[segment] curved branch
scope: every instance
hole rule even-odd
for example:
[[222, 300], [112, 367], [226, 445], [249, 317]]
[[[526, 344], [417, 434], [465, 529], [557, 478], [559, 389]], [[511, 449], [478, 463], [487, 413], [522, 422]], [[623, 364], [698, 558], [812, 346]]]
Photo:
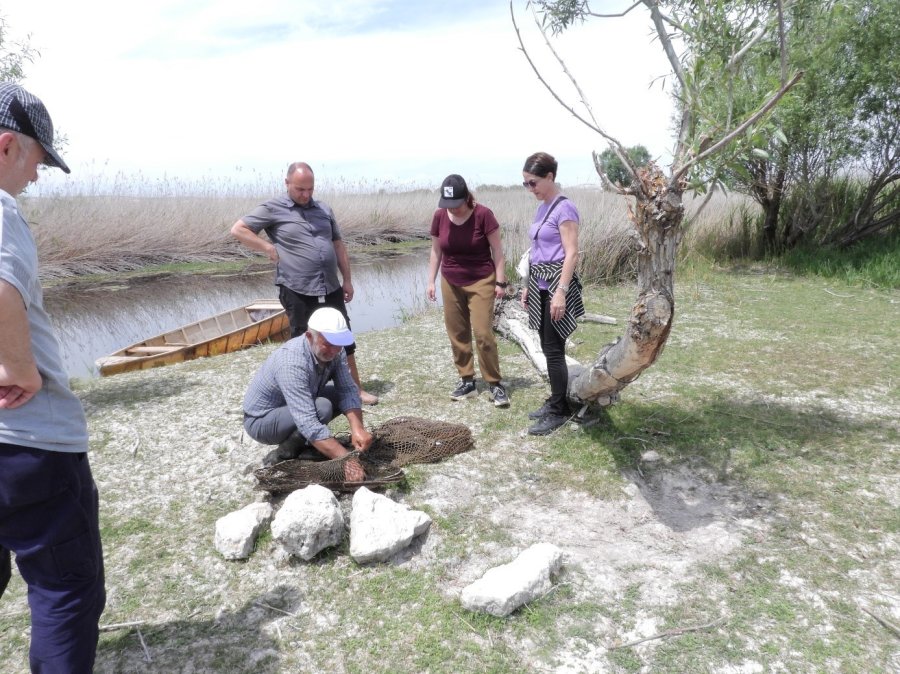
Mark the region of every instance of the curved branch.
[[641, 0], [649, 9], [658, 36], [674, 73], [683, 89], [687, 88], [685, 75], [681, 64], [664, 24], [665, 19], [659, 9], [657, 0]]
[[[637, 170], [621, 143], [616, 139], [603, 133], [599, 124], [587, 99], [577, 81], [568, 69], [565, 63], [551, 43], [532, 6], [533, 16], [535, 23], [543, 38], [548, 49], [557, 61], [564, 73], [571, 82], [596, 129], [608, 140], [615, 154], [631, 174], [633, 179], [637, 181]], [[595, 160], [595, 167], [599, 170], [599, 166]]]
[[751, 48], [761, 40], [765, 36], [768, 31], [768, 26], [762, 25], [751, 37], [748, 41], [728, 62], [725, 66], [726, 70], [733, 71]]
[[533, 17], [536, 26], [543, 38], [546, 46], [557, 61], [564, 73], [572, 83], [581, 100], [582, 105], [584, 106], [591, 120], [596, 128], [600, 128], [592, 109], [580, 87], [577, 82], [568, 69], [565, 63], [554, 48], [538, 18], [533, 5], [531, 5]]
[[585, 15], [600, 18], [618, 18], [623, 17], [636, 7], [642, 3], [642, 0], [636, 0], [633, 4], [623, 11], [616, 14], [603, 14], [592, 12], [587, 5], [585, 2], [586, 11], [584, 13]]
[[650, 11], [656, 32], [673, 72], [679, 84], [682, 94], [681, 117], [676, 144], [675, 161], [681, 156], [688, 144], [688, 138], [692, 124], [691, 102], [695, 99], [693, 93], [687, 85], [687, 80], [681, 62], [678, 57], [664, 24], [665, 19], [659, 8], [658, 0], [642, 0]]
[[617, 143], [616, 139], [608, 135], [599, 127], [585, 119], [574, 110], [574, 108], [567, 104], [545, 80], [531, 58], [525, 46], [518, 26], [516, 21], [514, 12], [513, 1], [510, 0], [510, 11], [513, 24], [521, 50], [525, 56], [529, 64], [539, 80], [558, 103], [568, 111], [578, 120], [611, 143]]
[[769, 112], [786, 93], [802, 78], [804, 71], [798, 71], [792, 79], [777, 92], [756, 112], [720, 140], [673, 172], [671, 184], [677, 184], [691, 167], [711, 156], [720, 150]]

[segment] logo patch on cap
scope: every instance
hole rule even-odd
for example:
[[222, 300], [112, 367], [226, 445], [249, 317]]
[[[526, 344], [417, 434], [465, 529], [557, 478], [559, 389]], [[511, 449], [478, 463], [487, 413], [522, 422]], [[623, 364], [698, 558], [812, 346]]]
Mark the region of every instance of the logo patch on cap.
[[454, 190], [453, 186], [444, 186], [443, 190], [443, 194], [444, 198], [453, 198], [454, 196]]

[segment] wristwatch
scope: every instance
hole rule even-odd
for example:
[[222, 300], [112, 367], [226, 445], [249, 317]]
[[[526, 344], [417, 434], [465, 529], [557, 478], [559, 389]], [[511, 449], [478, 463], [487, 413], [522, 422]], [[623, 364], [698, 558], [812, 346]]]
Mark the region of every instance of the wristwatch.
[[569, 289], [569, 286], [561, 283], [556, 287], [560, 290], [565, 294], [567, 294]]
[[503, 282], [496, 281], [495, 284], [496, 286], [504, 289], [508, 287], [509, 283], [505, 281]]

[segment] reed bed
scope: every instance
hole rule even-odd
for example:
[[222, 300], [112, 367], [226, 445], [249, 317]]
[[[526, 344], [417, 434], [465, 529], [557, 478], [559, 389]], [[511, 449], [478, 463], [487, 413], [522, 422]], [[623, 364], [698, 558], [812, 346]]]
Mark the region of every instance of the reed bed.
[[[233, 223], [263, 201], [281, 192], [280, 187], [191, 184], [169, 181], [137, 192], [122, 185], [100, 192], [59, 191], [21, 198], [24, 213], [32, 226], [40, 252], [45, 278], [124, 271], [167, 263], [224, 261], [253, 255], [230, 237], [229, 230]], [[317, 189], [315, 197], [332, 205], [349, 247], [428, 239], [430, 223], [438, 198], [438, 189], [394, 189], [389, 185], [372, 186], [372, 191], [352, 190], [343, 185]], [[580, 271], [586, 283], [611, 282], [633, 274], [634, 233], [628, 218], [627, 199], [591, 186], [565, 187], [565, 193], [576, 203], [582, 215]], [[685, 249], [703, 252], [722, 249], [749, 250], [751, 205], [743, 197], [718, 195], [695, 217], [701, 199], [687, 197]], [[529, 244], [528, 232], [537, 204], [533, 196], [523, 188], [491, 186], [473, 190], [478, 200], [493, 210], [501, 224], [508, 262], [512, 265]]]

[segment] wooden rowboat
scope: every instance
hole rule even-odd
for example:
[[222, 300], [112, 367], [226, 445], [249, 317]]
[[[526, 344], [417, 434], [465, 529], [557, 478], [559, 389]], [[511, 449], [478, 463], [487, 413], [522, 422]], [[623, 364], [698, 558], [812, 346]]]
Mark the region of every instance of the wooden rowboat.
[[207, 318], [121, 349], [96, 361], [101, 376], [105, 376], [162, 366], [203, 357], [229, 353], [268, 341], [284, 341], [291, 335], [287, 315], [277, 299], [265, 299]]

